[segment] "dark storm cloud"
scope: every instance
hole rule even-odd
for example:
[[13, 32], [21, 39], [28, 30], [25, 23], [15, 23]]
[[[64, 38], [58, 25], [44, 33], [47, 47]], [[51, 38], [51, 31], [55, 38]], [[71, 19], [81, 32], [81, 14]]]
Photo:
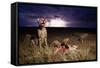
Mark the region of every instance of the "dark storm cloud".
[[89, 28], [96, 28], [97, 18], [97, 9], [94, 7], [90, 8], [92, 7], [79, 7], [67, 6], [68, 7], [63, 6], [65, 7], [59, 6], [60, 7], [54, 6], [48, 5], [50, 6], [42, 5], [26, 5], [20, 4], [19, 7], [19, 25], [22, 27], [26, 27], [28, 26], [33, 27], [38, 26], [37, 21], [38, 18], [42, 16], [44, 16], [49, 20], [56, 18], [60, 18], [67, 22], [67, 21], [71, 23], [69, 23], [65, 26], [68, 27], [79, 27], [86, 28], [84, 27]]

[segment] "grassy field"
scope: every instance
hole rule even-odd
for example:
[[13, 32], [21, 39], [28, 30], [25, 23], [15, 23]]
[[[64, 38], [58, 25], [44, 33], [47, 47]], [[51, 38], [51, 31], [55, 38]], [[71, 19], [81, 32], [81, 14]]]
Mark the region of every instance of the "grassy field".
[[[66, 31], [68, 30], [60, 31], [54, 31], [56, 30], [49, 31], [48, 29], [48, 47], [47, 45], [44, 49], [43, 47], [41, 48], [38, 47], [38, 46], [31, 44], [30, 45], [31, 41], [31, 37], [34, 36], [34, 32], [32, 33], [27, 32], [25, 33], [21, 33], [19, 40], [19, 64], [25, 64], [40, 63], [53, 62], [70, 61], [88, 60], [95, 60], [96, 58], [96, 33], [94, 32], [89, 32], [85, 31], [87, 32], [83, 31], [85, 32], [80, 31], [82, 32], [78, 31]], [[69, 44], [70, 45], [76, 45], [78, 48], [78, 52], [74, 53], [70, 53], [70, 52], [66, 54], [60, 53], [54, 54], [54, 45], [51, 43], [55, 40], [59, 40], [58, 41], [62, 42], [63, 38], [64, 40], [65, 38], [69, 38], [70, 39]], [[82, 42], [78, 40], [84, 33], [86, 33], [89, 35], [85, 37], [83, 41], [84, 42]], [[34, 40], [36, 40], [36, 38], [32, 38]]]

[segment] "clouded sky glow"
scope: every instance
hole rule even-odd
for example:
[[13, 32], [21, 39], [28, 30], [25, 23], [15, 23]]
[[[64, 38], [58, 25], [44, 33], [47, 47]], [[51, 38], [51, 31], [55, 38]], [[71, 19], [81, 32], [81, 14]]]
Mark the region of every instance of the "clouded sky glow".
[[57, 19], [51, 19], [51, 21], [46, 24], [46, 27], [67, 27], [67, 24], [70, 23], [59, 18], [55, 18]]

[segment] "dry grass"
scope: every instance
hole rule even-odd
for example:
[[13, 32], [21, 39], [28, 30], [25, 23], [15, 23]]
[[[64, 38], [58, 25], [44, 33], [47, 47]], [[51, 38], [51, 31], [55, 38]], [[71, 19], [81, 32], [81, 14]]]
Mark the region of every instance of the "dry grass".
[[[73, 51], [75, 52], [69, 52], [66, 54], [60, 53], [54, 54], [54, 48], [52, 43], [51, 45], [49, 44], [50, 46], [43, 48], [39, 48], [39, 47], [35, 45], [31, 45], [30, 47], [30, 40], [25, 38], [24, 37], [24, 41], [19, 43], [19, 62], [20, 64], [24, 64], [39, 63], [53, 62], [66, 61], [71, 61], [86, 60], [95, 60], [96, 58], [96, 35], [94, 34], [88, 34], [90, 35], [86, 38], [85, 38], [83, 43], [79, 43], [81, 42], [77, 40], [77, 37], [73, 36], [68, 37], [71, 39], [69, 44], [71, 45], [75, 45], [74, 44], [78, 46], [78, 50], [77, 52]], [[29, 35], [28, 35], [29, 37], [31, 36]]]

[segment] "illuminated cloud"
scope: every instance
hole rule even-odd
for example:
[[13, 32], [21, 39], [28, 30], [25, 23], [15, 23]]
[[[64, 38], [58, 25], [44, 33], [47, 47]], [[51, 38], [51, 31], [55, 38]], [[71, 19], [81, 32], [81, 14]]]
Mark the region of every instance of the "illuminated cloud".
[[54, 18], [56, 19], [51, 19], [51, 21], [49, 22], [47, 22], [46, 27], [68, 27], [66, 25], [70, 22], [67, 22], [59, 18]]

